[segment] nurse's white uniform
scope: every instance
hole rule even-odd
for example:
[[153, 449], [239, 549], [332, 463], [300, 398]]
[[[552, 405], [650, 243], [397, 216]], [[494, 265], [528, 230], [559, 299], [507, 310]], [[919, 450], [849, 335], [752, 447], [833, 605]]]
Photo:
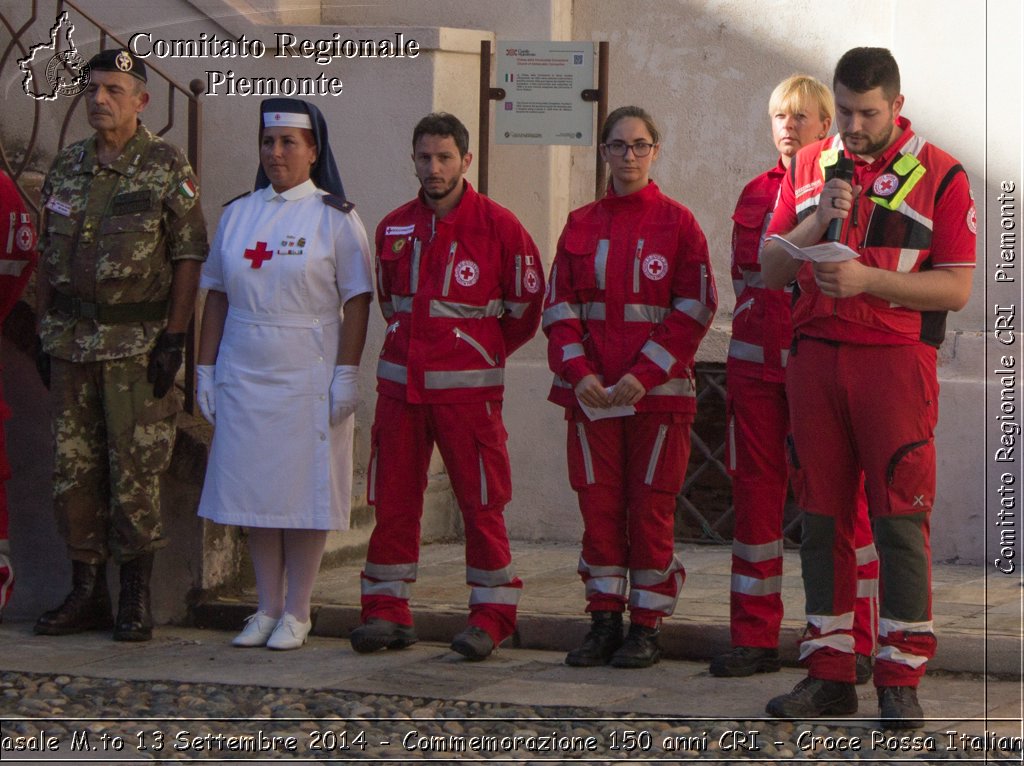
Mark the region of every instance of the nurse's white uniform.
[[201, 287], [226, 292], [229, 306], [215, 371], [216, 426], [198, 514], [219, 523], [256, 527], [331, 530], [348, 528], [352, 487], [352, 446], [354, 415], [331, 427], [329, 420], [329, 390], [336, 361], [342, 304], [356, 295], [372, 292], [370, 249], [362, 223], [354, 210], [345, 213], [323, 202], [324, 192], [309, 181], [279, 194], [269, 185], [231, 203], [225, 210], [202, 274]]

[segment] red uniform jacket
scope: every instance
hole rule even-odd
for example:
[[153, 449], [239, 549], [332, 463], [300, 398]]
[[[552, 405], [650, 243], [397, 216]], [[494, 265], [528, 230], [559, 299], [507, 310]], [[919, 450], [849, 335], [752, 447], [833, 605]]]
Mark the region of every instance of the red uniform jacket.
[[613, 386], [625, 373], [632, 373], [648, 391], [636, 406], [639, 411], [695, 412], [694, 354], [715, 313], [717, 298], [705, 237], [689, 209], [662, 194], [654, 182], [636, 193], [618, 197], [611, 191], [602, 199], [572, 212], [562, 233], [550, 279], [543, 324], [549, 339], [548, 362], [556, 377], [548, 399], [565, 407], [577, 405], [573, 388], [587, 374], [597, 374], [606, 386]]
[[535, 243], [512, 213], [486, 197], [479, 195], [466, 181], [461, 201], [441, 220], [423, 201], [422, 195], [387, 215], [376, 229], [377, 282], [380, 305], [388, 324], [377, 370], [378, 393], [414, 403], [451, 403], [502, 399], [504, 367], [507, 357], [533, 336], [539, 323], [544, 291], [543, 271]]
[[[955, 159], [915, 134], [908, 120], [900, 116], [901, 137], [870, 165], [855, 157], [854, 185], [863, 187], [851, 214], [844, 222], [840, 240], [859, 253], [859, 258], [865, 265], [904, 272], [947, 267], [973, 267], [975, 262], [976, 215], [968, 180], [963, 168]], [[798, 275], [799, 295], [794, 307], [793, 323], [797, 334], [861, 344], [900, 345], [924, 342], [937, 347], [944, 337], [946, 312], [920, 312], [865, 294], [844, 298], [825, 297], [816, 286], [811, 265], [804, 264]], [[827, 169], [836, 163], [843, 146], [838, 136], [806, 146], [794, 159], [781, 187], [779, 202], [769, 227], [769, 234], [785, 234], [816, 209]]]
[[777, 383], [785, 382], [785, 369], [792, 333], [791, 309], [792, 289], [772, 290], [765, 287], [762, 279], [759, 255], [786, 170], [780, 159], [776, 166], [748, 183], [739, 197], [733, 216], [731, 271], [736, 300], [732, 323], [732, 336], [729, 349], [730, 370], [751, 377]]

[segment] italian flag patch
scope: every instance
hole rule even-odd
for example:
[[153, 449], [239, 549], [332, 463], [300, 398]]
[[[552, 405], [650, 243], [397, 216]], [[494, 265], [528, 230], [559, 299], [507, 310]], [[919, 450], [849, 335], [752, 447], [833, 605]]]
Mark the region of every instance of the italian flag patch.
[[196, 187], [191, 179], [184, 179], [178, 187], [178, 192], [183, 196], [189, 199], [195, 199], [197, 192]]

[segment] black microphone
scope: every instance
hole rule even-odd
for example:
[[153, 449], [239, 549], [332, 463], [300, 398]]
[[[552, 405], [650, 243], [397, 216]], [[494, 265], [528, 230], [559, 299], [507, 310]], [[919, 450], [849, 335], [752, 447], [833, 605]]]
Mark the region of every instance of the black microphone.
[[[854, 176], [854, 164], [853, 160], [841, 154], [836, 165], [830, 168], [827, 179], [836, 178], [852, 184]], [[830, 222], [825, 235], [825, 240], [832, 242], [839, 241], [844, 218], [833, 218]]]

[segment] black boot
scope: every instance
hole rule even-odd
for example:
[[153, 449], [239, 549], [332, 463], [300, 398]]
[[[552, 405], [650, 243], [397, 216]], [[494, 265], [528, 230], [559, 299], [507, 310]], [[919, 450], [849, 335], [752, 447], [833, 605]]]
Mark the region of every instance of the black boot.
[[661, 652], [658, 642], [659, 629], [631, 623], [628, 633], [622, 645], [612, 656], [610, 662], [611, 666], [619, 668], [644, 668], [652, 666], [660, 660]]
[[106, 565], [72, 561], [72, 590], [60, 607], [46, 612], [37, 621], [34, 627], [34, 633], [42, 635], [64, 635], [98, 629], [107, 629], [113, 624], [109, 594], [106, 581]]
[[120, 570], [120, 581], [121, 585], [117, 618], [113, 638], [119, 641], [147, 641], [151, 639], [153, 623], [150, 606], [150, 581], [154, 555], [150, 551], [122, 564]]
[[612, 656], [623, 643], [622, 627], [623, 623], [621, 612], [603, 611], [595, 611], [591, 613], [592, 626], [580, 646], [567, 654], [564, 662], [568, 665], [578, 667], [602, 666], [608, 663]]

